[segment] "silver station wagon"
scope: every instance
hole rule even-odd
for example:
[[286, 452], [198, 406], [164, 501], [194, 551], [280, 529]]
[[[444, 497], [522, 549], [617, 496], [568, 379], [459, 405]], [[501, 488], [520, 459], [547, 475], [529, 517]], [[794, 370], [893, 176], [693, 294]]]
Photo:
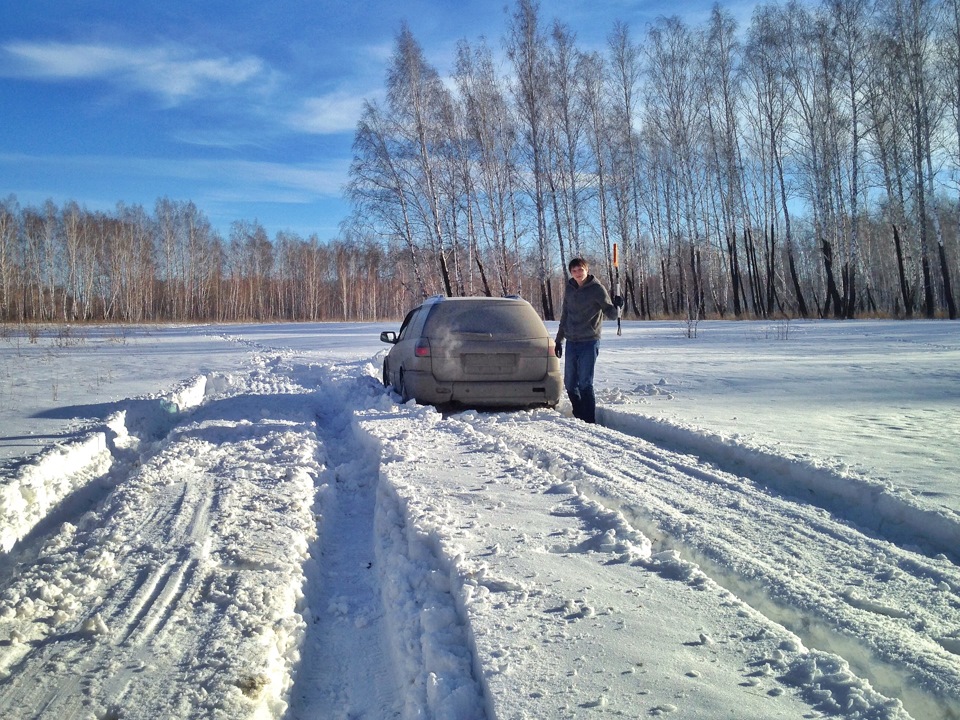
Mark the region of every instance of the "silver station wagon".
[[513, 297], [449, 297], [437, 296], [408, 312], [398, 332], [382, 332], [379, 339], [393, 345], [383, 363], [383, 383], [397, 392], [405, 402], [411, 398], [423, 404], [475, 407], [508, 407], [555, 406], [560, 398], [562, 378], [553, 340], [540, 317], [527, 301]]

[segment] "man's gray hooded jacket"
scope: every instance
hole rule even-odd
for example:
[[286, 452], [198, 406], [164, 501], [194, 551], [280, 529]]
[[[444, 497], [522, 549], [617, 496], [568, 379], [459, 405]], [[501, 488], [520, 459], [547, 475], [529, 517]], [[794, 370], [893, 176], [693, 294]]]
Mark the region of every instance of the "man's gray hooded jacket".
[[600, 340], [603, 316], [612, 320], [617, 318], [617, 309], [612, 302], [607, 291], [596, 279], [593, 275], [588, 275], [582, 287], [572, 277], [567, 281], [559, 327], [555, 343], [560, 344], [564, 339], [575, 342]]

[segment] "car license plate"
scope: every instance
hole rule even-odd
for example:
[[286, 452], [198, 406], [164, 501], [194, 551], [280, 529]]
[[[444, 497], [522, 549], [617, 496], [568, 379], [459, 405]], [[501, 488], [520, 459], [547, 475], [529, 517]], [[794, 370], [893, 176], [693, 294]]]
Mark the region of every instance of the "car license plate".
[[513, 372], [517, 365], [517, 358], [515, 354], [502, 353], [490, 354], [483, 354], [475, 353], [462, 355], [462, 367], [466, 373], [488, 375]]

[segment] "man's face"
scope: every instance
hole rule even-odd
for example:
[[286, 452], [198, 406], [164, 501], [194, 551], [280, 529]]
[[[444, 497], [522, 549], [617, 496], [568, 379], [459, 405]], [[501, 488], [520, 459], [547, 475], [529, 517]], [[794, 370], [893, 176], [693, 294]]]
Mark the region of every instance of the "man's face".
[[571, 275], [579, 284], [583, 284], [584, 280], [585, 280], [588, 273], [587, 267], [582, 265], [578, 265], [573, 267], [570, 271]]

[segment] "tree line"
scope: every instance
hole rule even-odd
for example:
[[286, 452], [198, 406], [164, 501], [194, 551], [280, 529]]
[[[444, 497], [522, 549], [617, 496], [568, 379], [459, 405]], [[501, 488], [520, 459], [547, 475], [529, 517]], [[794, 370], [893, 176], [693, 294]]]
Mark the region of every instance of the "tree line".
[[90, 211], [74, 202], [21, 207], [14, 195], [0, 201], [0, 321], [95, 321], [369, 320], [399, 317], [423, 296], [520, 294], [554, 320], [569, 258], [584, 255], [602, 280], [613, 285], [612, 246], [617, 243], [629, 317], [956, 317], [954, 281], [960, 256], [960, 0], [828, 0], [819, 6], [797, 3], [758, 5], [744, 29], [718, 4], [700, 27], [674, 17], [659, 18], [635, 40], [626, 24], [614, 23], [602, 51], [581, 48], [574, 30], [558, 19], [545, 23], [536, 0], [519, 0], [508, 12], [501, 57], [485, 40], [459, 42], [451, 78], [439, 74], [408, 27], [400, 27], [386, 74], [384, 99], [366, 102], [356, 130], [347, 192], [354, 208], [337, 238], [328, 240], [282, 232], [271, 238], [258, 221], [236, 220], [225, 239], [192, 202], [159, 198], [152, 209], [119, 203], [114, 212]]
[[328, 242], [283, 231], [271, 239], [259, 221], [232, 222], [228, 239], [222, 236], [193, 202], [160, 198], [151, 213], [142, 206], [119, 204], [114, 212], [90, 211], [71, 201], [60, 206], [49, 200], [40, 207], [20, 207], [13, 195], [0, 202], [0, 320], [25, 323], [102, 321], [136, 323], [162, 321], [292, 321], [369, 320], [402, 316], [412, 301], [402, 293], [402, 279], [381, 243], [349, 234]]
[[744, 29], [718, 4], [702, 26], [692, 27], [676, 17], [659, 18], [635, 41], [625, 24], [615, 22], [602, 51], [579, 48], [575, 31], [559, 20], [544, 23], [536, 0], [518, 0], [509, 15], [503, 68], [486, 40], [459, 42], [452, 79], [440, 76], [407, 26], [400, 29], [385, 80], [385, 100], [367, 102], [356, 135], [349, 193], [358, 211], [355, 220], [399, 250], [421, 293], [522, 293], [552, 319], [568, 258], [584, 255], [612, 282], [611, 246], [618, 242], [628, 305], [636, 317], [852, 317], [863, 314], [955, 318], [960, 140], [960, 0], [829, 0], [816, 7], [797, 2], [758, 5]]

